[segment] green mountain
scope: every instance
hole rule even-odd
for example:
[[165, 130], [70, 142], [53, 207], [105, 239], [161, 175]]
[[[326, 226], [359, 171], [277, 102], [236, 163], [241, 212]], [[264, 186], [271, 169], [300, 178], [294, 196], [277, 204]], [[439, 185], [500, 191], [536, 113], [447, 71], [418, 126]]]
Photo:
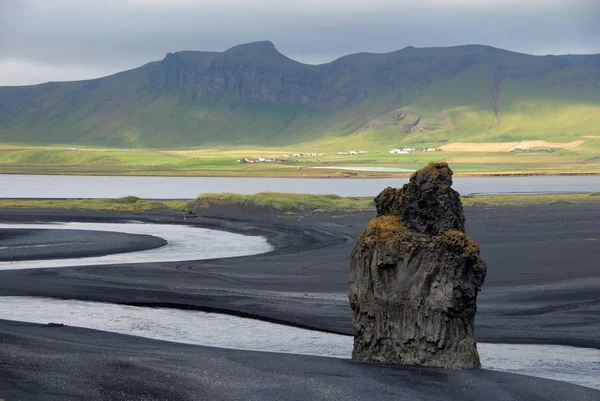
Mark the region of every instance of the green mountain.
[[236, 46], [224, 52], [185, 51], [167, 54], [163, 60], [103, 78], [73, 82], [58, 82], [18, 87], [0, 87], [0, 141], [7, 143], [52, 144], [76, 144], [108, 147], [167, 148], [228, 146], [277, 146], [307, 143], [330, 147], [346, 144], [383, 147], [401, 144], [459, 142], [491, 142], [540, 139], [563, 142], [600, 134], [600, 55], [533, 56], [477, 45], [442, 48], [407, 48], [387, 54], [354, 53], [323, 65], [306, 65], [290, 59], [278, 52], [271, 42], [258, 42]]

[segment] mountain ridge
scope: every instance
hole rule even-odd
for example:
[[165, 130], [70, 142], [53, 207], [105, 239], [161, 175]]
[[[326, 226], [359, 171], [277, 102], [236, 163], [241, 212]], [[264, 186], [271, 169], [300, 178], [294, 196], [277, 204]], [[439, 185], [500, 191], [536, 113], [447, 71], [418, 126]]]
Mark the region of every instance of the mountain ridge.
[[[304, 64], [282, 55], [270, 40], [234, 46], [223, 52], [182, 51], [168, 54], [161, 60], [105, 77], [79, 81], [53, 82], [29, 86], [0, 86], [0, 141], [15, 143], [67, 143], [124, 147], [194, 147], [243, 144], [276, 145], [320, 141], [342, 140], [348, 136], [367, 135], [366, 141], [391, 143], [433, 142], [457, 140], [554, 139], [565, 141], [580, 135], [597, 134], [600, 117], [594, 112], [600, 105], [600, 54], [585, 55], [535, 56], [479, 45], [427, 48], [406, 47], [390, 53], [356, 53], [319, 65]], [[389, 119], [388, 113], [404, 118]], [[400, 122], [408, 116], [414, 120]]]
[[591, 64], [600, 65], [600, 53], [576, 53], [536, 55], [499, 48], [492, 46], [480, 44], [469, 44], [449, 46], [444, 47], [442, 46], [423, 47], [407, 46], [401, 49], [388, 52], [379, 53], [375, 52], [359, 52], [341, 56], [331, 61], [317, 64], [304, 63], [293, 59], [280, 52], [270, 40], [264, 40], [236, 45], [221, 52], [217, 51], [187, 50], [181, 50], [173, 52], [168, 52], [163, 59], [151, 61], [136, 67], [100, 77], [70, 81], [50, 81], [27, 85], [0, 85], [0, 88], [32, 87], [49, 84], [72, 82], [79, 82], [90, 81], [107, 78], [116, 75], [146, 67], [146, 66], [162, 62], [167, 57], [171, 55], [182, 54], [202, 54], [214, 56], [227, 53], [237, 48], [259, 44], [267, 44], [273, 48], [278, 54], [298, 64], [311, 67], [316, 67], [331, 64], [350, 57], [363, 55], [370, 56], [384, 56], [397, 53], [408, 50], [433, 50], [448, 49], [471, 48], [476, 48], [496, 50], [510, 54], [526, 56], [537, 58], [567, 58], [573, 60], [591, 59], [586, 64]]

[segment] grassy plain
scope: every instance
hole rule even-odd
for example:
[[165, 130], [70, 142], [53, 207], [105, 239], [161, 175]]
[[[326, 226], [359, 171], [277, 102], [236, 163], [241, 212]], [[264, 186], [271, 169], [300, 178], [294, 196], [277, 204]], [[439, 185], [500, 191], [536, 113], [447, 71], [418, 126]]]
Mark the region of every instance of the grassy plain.
[[292, 212], [296, 211], [327, 212], [350, 212], [370, 210], [374, 209], [373, 198], [363, 197], [343, 197], [336, 195], [320, 195], [270, 192], [263, 192], [252, 195], [243, 195], [231, 193], [227, 193], [213, 194], [209, 193], [200, 195], [187, 206], [193, 208], [205, 208], [215, 205], [245, 205], [269, 208], [281, 211], [287, 211]]
[[[277, 148], [228, 148], [177, 150], [125, 149], [78, 147], [73, 151], [64, 146], [46, 146], [0, 145], [0, 174], [44, 174], [198, 176], [314, 177], [333, 177], [356, 176], [364, 177], [407, 176], [407, 172], [343, 171], [335, 167], [389, 167], [416, 170], [431, 161], [447, 161], [458, 175], [574, 174], [600, 174], [600, 138], [584, 138], [582, 145], [567, 149], [532, 148], [521, 152], [491, 151], [476, 152], [464, 151], [414, 152], [406, 155], [389, 153], [389, 147], [355, 148], [341, 140], [332, 150], [327, 151], [317, 143]], [[322, 152], [322, 156], [290, 158], [284, 163], [239, 164], [236, 160], [247, 157], [281, 157], [286, 154], [300, 153], [307, 154]], [[368, 150], [366, 155], [339, 155], [336, 151], [353, 150]]]
[[485, 207], [508, 206], [543, 205], [544, 204], [577, 204], [600, 203], [600, 193], [585, 193], [583, 194], [545, 194], [509, 195], [481, 195], [464, 197], [460, 198], [464, 206], [481, 206]]
[[[203, 194], [192, 200], [146, 200], [131, 196], [115, 199], [0, 199], [0, 208], [26, 208], [49, 209], [84, 210], [104, 210], [138, 212], [163, 210], [186, 211], [208, 208], [214, 205], [236, 205], [269, 208], [282, 213], [346, 213], [366, 211], [376, 211], [372, 198], [364, 197], [342, 197], [335, 195], [318, 195], [265, 192], [252, 195], [242, 195], [230, 193], [210, 194]], [[469, 196], [461, 199], [465, 207], [483, 207], [518, 206], [544, 204], [577, 204], [600, 203], [600, 193], [589, 193], [587, 194], [557, 194]]]
[[185, 211], [187, 207], [188, 201], [172, 200], [163, 200], [159, 201], [153, 200], [146, 200], [133, 196], [113, 199], [100, 198], [98, 199], [0, 199], [0, 208], [56, 209], [77, 210], [92, 210], [97, 211], [101, 210], [120, 211], [139, 212], [166, 209]]

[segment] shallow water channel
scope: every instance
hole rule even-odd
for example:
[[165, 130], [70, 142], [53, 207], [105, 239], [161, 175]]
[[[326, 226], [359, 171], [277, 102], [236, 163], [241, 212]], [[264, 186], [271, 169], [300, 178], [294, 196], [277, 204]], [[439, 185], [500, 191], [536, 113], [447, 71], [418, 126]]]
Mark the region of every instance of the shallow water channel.
[[250, 236], [177, 224], [159, 224], [132, 222], [126, 223], [90, 223], [70, 222], [66, 223], [0, 224], [0, 229], [18, 228], [82, 230], [118, 232], [130, 234], [145, 234], [161, 237], [169, 243], [163, 247], [147, 250], [123, 253], [94, 257], [6, 262], [0, 262], [0, 270], [17, 269], [42, 268], [112, 264], [183, 261], [188, 260], [197, 260], [250, 255], [265, 253], [274, 249], [263, 236]]
[[[228, 315], [171, 309], [139, 307], [105, 303], [30, 297], [0, 297], [0, 319], [4, 319], [46, 324], [52, 322], [170, 341], [226, 348], [314, 355], [343, 358], [350, 358], [352, 349], [352, 337], [298, 328]], [[151, 250], [88, 258], [0, 263], [0, 269], [13, 269], [187, 260], [255, 254], [271, 251], [273, 247], [262, 237], [252, 237], [181, 225], [130, 223], [123, 224], [107, 223], [50, 223], [46, 224], [1, 224], [0, 228], [43, 228], [114, 231], [137, 234], [149, 234], [163, 238], [170, 243], [163, 247]], [[600, 389], [600, 350], [550, 345], [496, 344], [479, 343], [479, 351], [484, 368], [560, 380]], [[216, 240], [224, 246], [213, 247]]]
[[[0, 297], [0, 319], [16, 320], [37, 323], [57, 323], [169, 341], [225, 348], [312, 355], [341, 358], [351, 358], [353, 337], [303, 329], [246, 318], [194, 311], [141, 307], [83, 301], [28, 297]], [[479, 343], [478, 348], [484, 368], [559, 380], [600, 389], [600, 350], [550, 345], [498, 344]]]

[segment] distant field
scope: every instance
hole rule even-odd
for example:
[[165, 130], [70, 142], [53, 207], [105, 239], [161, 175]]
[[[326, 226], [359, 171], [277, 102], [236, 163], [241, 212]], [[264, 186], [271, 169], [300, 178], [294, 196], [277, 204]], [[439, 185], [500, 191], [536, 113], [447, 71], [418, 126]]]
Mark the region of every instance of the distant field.
[[581, 140], [565, 143], [559, 143], [537, 140], [528, 140], [530, 141], [512, 142], [495, 142], [473, 143], [454, 143], [442, 146], [440, 148], [445, 151], [466, 152], [505, 152], [543, 150], [568, 149], [574, 149], [582, 145], [585, 141]]
[[600, 193], [590, 193], [586, 194], [546, 194], [518, 195], [483, 195], [464, 197], [461, 198], [463, 205], [468, 207], [473, 206], [518, 206], [544, 204], [575, 204], [600, 203]]
[[[469, 151], [469, 143], [457, 143], [454, 151], [426, 152], [415, 152], [408, 154], [389, 154], [389, 147], [358, 148], [369, 152], [363, 155], [340, 155], [332, 151], [322, 151], [318, 144], [279, 148], [265, 148], [162, 150], [136, 149], [132, 150], [79, 147], [70, 150], [64, 146], [39, 147], [14, 145], [0, 145], [0, 173], [31, 174], [125, 175], [190, 176], [328, 177], [360, 176], [365, 177], [392, 176], [405, 176], [410, 173], [362, 171], [351, 172], [335, 169], [335, 167], [392, 167], [416, 170], [431, 161], [448, 161], [457, 175], [570, 174], [600, 174], [600, 138], [586, 138], [574, 146], [574, 141], [560, 144], [566, 148], [555, 148], [547, 146], [523, 146], [520, 151], [511, 151], [519, 142], [512, 142], [505, 145], [478, 144], [475, 148], [481, 151]], [[286, 158], [286, 163], [271, 163], [239, 164], [236, 160], [246, 158], [268, 157]], [[314, 153], [323, 153], [319, 156], [283, 157], [295, 153]], [[354, 149], [340, 143], [337, 149], [346, 151]]]

